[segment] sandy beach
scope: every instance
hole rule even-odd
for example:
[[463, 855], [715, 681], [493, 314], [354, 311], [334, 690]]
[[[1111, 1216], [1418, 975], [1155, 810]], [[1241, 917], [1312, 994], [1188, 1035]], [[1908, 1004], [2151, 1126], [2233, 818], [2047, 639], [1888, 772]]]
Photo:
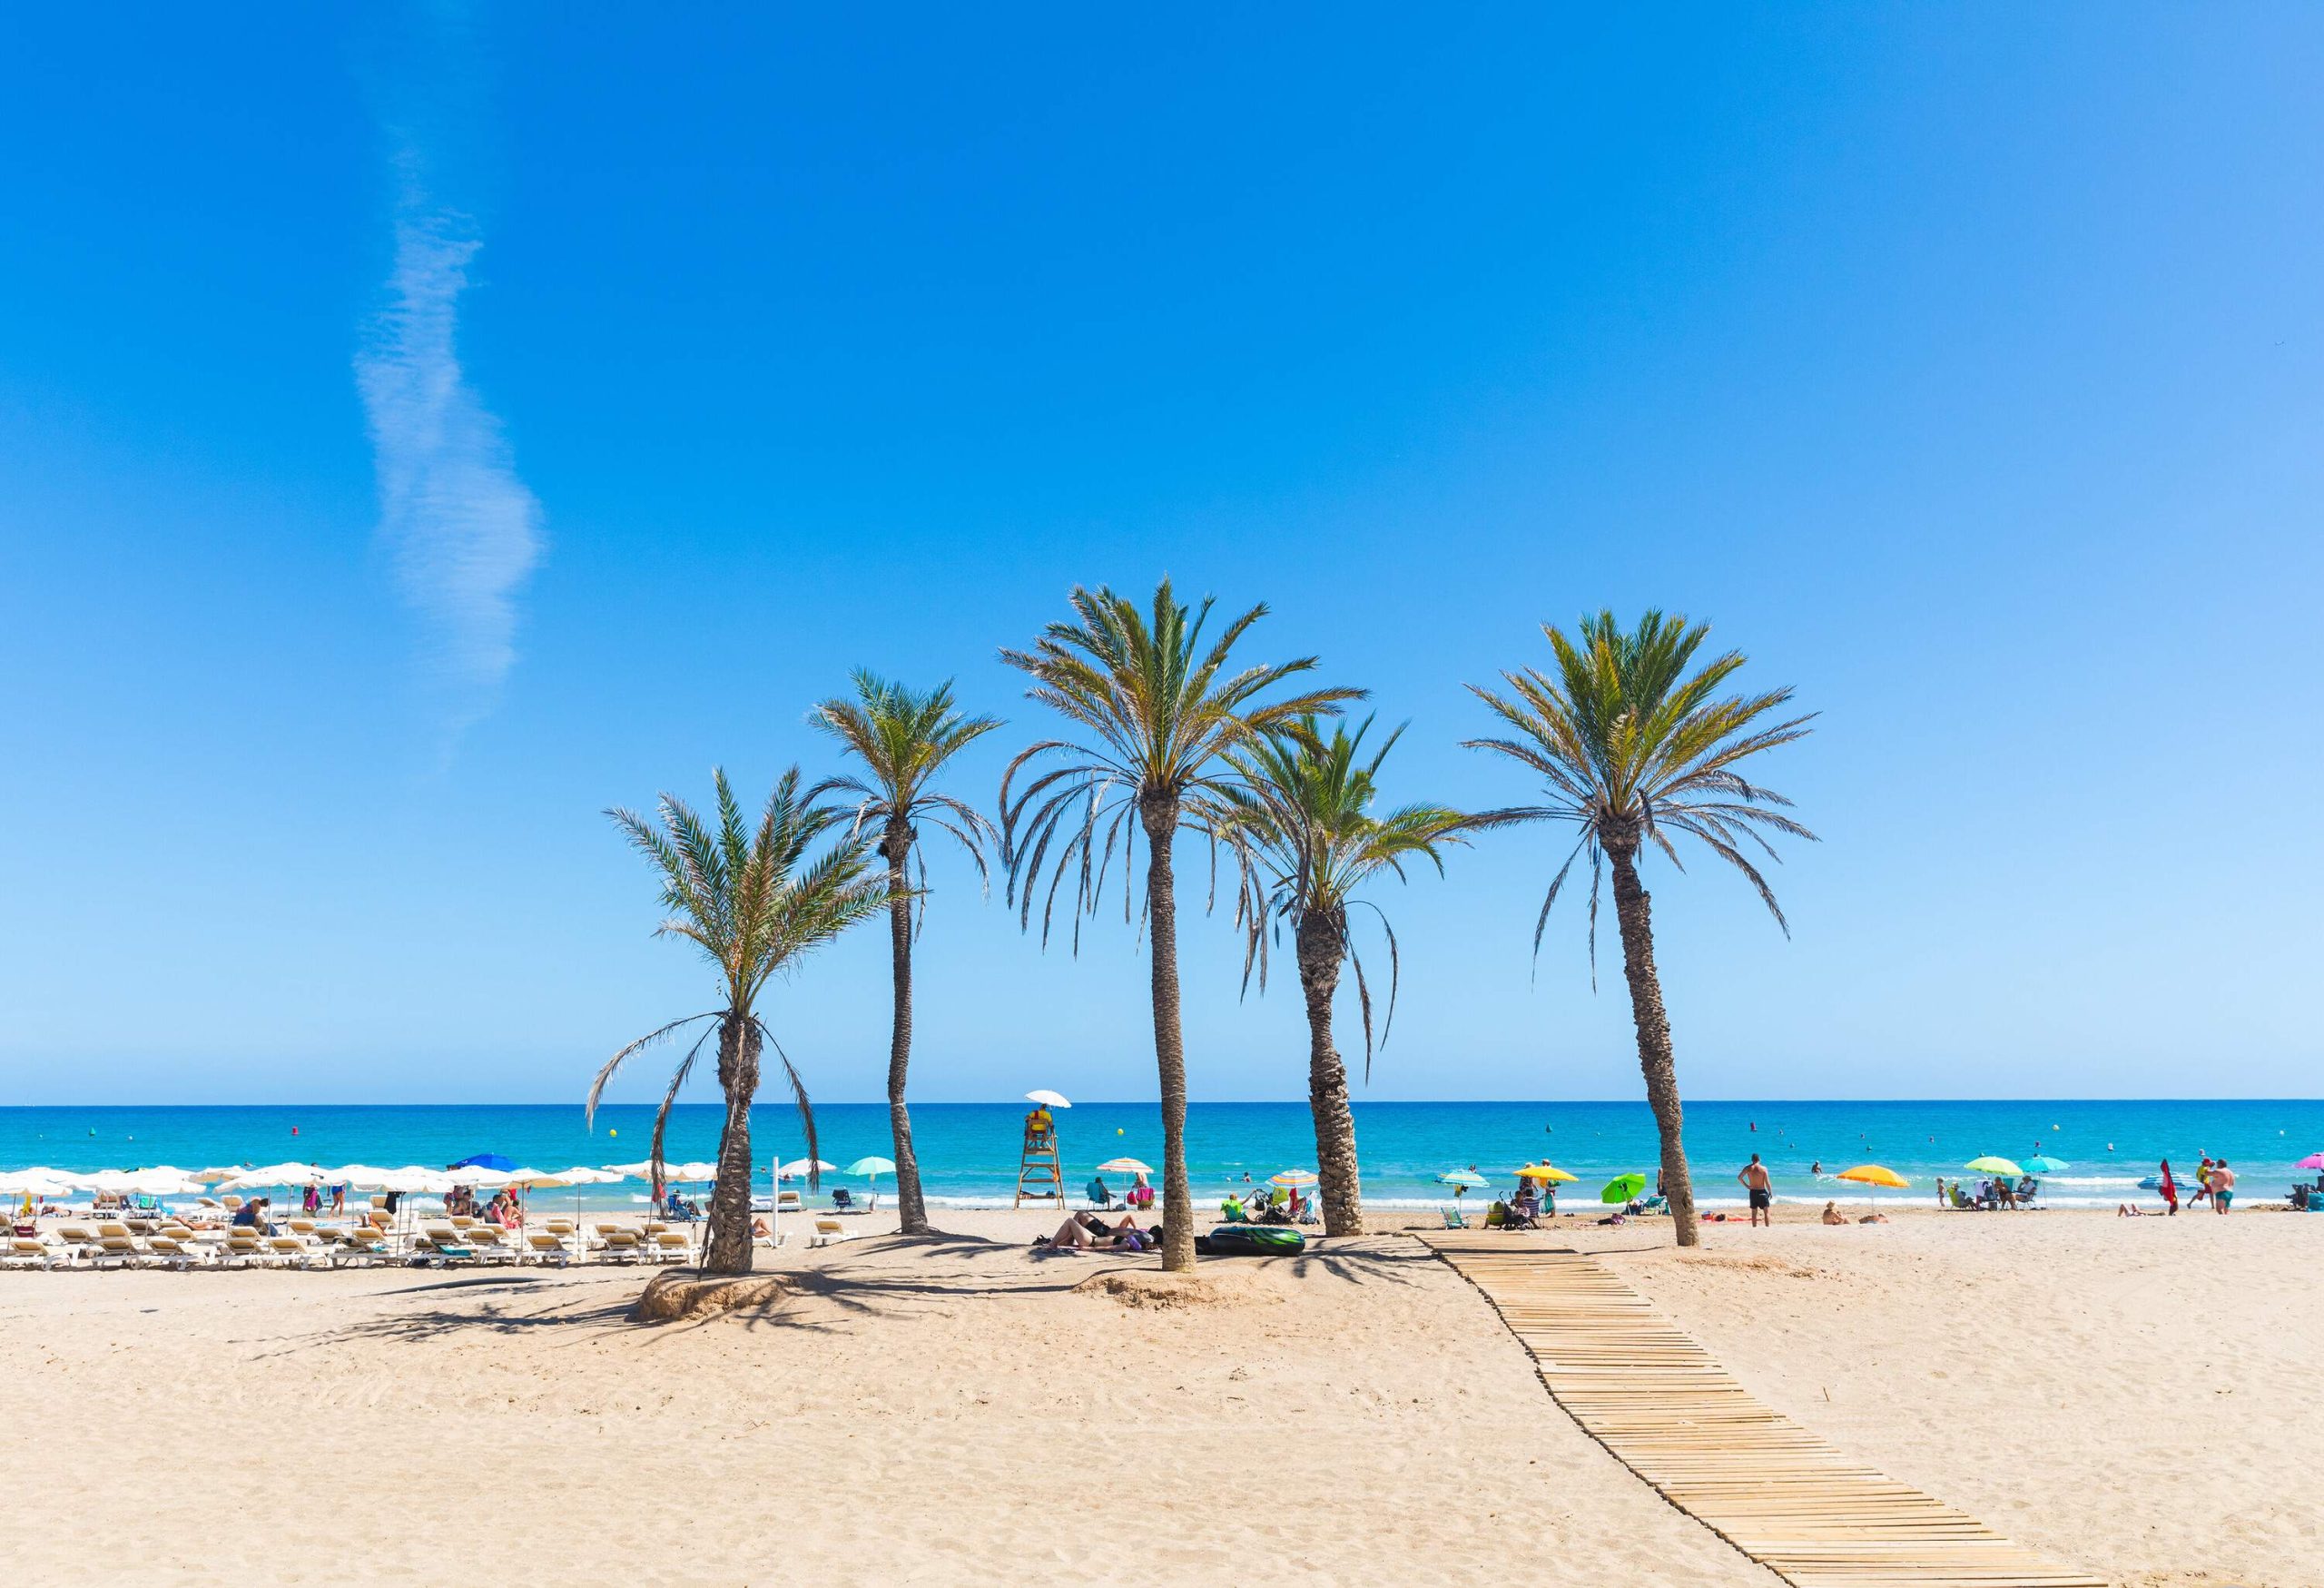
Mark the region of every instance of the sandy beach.
[[[1326, 1244], [1302, 1260], [1206, 1264], [1218, 1297], [1198, 1307], [1134, 1307], [1102, 1292], [1102, 1275], [1154, 1260], [1031, 1256], [1021, 1243], [1055, 1216], [953, 1213], [950, 1238], [904, 1242], [865, 1218], [854, 1240], [772, 1256], [798, 1294], [771, 1313], [644, 1327], [622, 1317], [645, 1277], [635, 1269], [0, 1275], [0, 1308], [13, 1369], [0, 1384], [5, 1459], [16, 1473], [127, 1490], [94, 1548], [81, 1527], [11, 1528], [0, 1546], [0, 1577], [37, 1583], [439, 1583], [456, 1577], [635, 1583], [1482, 1581], [1529, 1563], [1581, 1583], [1762, 1583], [1775, 1581], [1619, 1466], [1560, 1413], [1482, 1297], [1412, 1239], [1391, 1233]], [[2131, 1221], [2087, 1215], [1905, 1216], [1885, 1227], [1709, 1227], [1700, 1253], [1670, 1251], [1665, 1225], [1571, 1226], [1549, 1239], [1594, 1250], [1723, 1357], [1753, 1391], [1857, 1454], [2061, 1557], [2140, 1585], [2217, 1583], [2277, 1588], [2322, 1582], [2324, 1504], [2303, 1474], [2324, 1406], [2314, 1223], [2258, 1213]]]

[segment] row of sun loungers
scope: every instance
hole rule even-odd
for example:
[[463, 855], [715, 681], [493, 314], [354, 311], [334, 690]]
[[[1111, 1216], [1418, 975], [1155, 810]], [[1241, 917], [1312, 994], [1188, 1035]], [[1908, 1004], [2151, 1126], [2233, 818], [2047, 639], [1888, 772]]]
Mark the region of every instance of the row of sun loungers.
[[416, 1262], [446, 1267], [532, 1264], [565, 1266], [580, 1259], [614, 1263], [682, 1263], [692, 1259], [694, 1245], [686, 1232], [664, 1226], [597, 1225], [592, 1232], [569, 1220], [553, 1220], [520, 1234], [472, 1219], [429, 1222], [407, 1236], [369, 1219], [349, 1227], [291, 1219], [272, 1236], [246, 1227], [197, 1229], [182, 1224], [103, 1220], [67, 1222], [37, 1236], [11, 1236], [0, 1248], [0, 1268], [207, 1267], [334, 1268], [387, 1262]]

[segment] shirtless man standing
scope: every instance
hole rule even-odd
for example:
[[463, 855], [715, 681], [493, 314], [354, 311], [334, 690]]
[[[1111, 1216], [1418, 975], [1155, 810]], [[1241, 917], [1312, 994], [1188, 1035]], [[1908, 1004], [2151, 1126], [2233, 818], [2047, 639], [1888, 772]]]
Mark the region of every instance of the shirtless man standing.
[[1772, 1227], [1771, 1197], [1771, 1180], [1768, 1170], [1755, 1152], [1748, 1164], [1737, 1177], [1748, 1190], [1751, 1225], [1757, 1228], [1764, 1219], [1768, 1227]]
[[2236, 1176], [2222, 1158], [2214, 1164], [2209, 1182], [2215, 1213], [2222, 1215], [2229, 1213], [2233, 1198]]

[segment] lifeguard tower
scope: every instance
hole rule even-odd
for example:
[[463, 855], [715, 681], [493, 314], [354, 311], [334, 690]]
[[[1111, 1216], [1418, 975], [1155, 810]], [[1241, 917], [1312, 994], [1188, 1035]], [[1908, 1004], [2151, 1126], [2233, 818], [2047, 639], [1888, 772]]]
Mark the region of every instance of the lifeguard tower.
[[1020, 1208], [1027, 1200], [1054, 1200], [1060, 1208], [1066, 1207], [1066, 1191], [1062, 1173], [1054, 1111], [1070, 1107], [1069, 1102], [1055, 1091], [1039, 1090], [1027, 1094], [1027, 1100], [1036, 1106], [1026, 1117], [1014, 1206]]

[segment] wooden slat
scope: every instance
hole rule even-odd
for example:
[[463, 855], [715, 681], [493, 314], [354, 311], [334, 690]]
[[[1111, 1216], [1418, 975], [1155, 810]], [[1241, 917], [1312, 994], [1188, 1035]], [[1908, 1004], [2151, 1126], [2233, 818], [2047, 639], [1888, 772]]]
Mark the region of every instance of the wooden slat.
[[1653, 1312], [1642, 1296], [1579, 1252], [1539, 1247], [1512, 1235], [1450, 1231], [1420, 1237], [1482, 1291], [1532, 1356], [1552, 1397], [1583, 1429], [1668, 1500], [1798, 1588], [2106, 1588], [2106, 1579], [2052, 1563], [1950, 1506], [1842, 1455], [1822, 1438], [1751, 1397], [1697, 1342]]

